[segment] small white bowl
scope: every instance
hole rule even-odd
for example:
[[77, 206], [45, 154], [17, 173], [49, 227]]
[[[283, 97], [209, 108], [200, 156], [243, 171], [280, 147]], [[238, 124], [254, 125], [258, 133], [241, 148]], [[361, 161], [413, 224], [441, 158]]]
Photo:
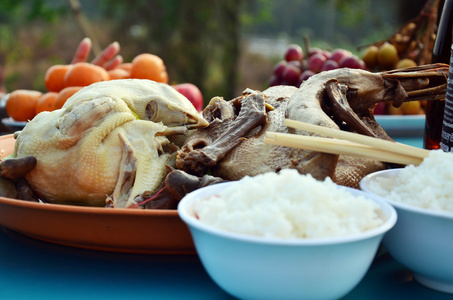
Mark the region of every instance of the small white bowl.
[[302, 239], [283, 239], [259, 237], [224, 231], [205, 224], [196, 218], [192, 209], [194, 201], [214, 195], [223, 189], [236, 183], [230, 182], [209, 186], [195, 191], [185, 196], [180, 202], [178, 208], [179, 215], [188, 226], [191, 232], [197, 252], [206, 270], [213, 280], [223, 289], [232, 295], [241, 299], [330, 299], [339, 298], [347, 294], [362, 280], [374, 258], [383, 236], [395, 223], [397, 218], [395, 210], [383, 200], [378, 197], [364, 193], [363, 191], [347, 188], [351, 193], [363, 195], [380, 205], [385, 220], [382, 225], [366, 232], [346, 237]]
[[[383, 244], [393, 258], [405, 266], [413, 272], [415, 280], [424, 285], [436, 290], [449, 293], [453, 293], [453, 215], [452, 213], [429, 210], [401, 203], [386, 199], [396, 209], [398, 216], [398, 220], [396, 224], [385, 236], [383, 240]], [[360, 184], [361, 189], [370, 193], [374, 193], [369, 189], [370, 182], [374, 181], [378, 178], [383, 177], [389, 178], [398, 176], [401, 169], [391, 169], [370, 174], [364, 177]]]

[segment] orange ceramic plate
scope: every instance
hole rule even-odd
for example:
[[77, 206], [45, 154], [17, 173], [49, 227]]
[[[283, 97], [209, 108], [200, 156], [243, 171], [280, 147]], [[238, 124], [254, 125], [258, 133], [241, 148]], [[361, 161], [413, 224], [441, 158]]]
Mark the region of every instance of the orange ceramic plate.
[[[30, 237], [54, 243], [70, 246], [96, 250], [150, 254], [194, 254], [195, 250], [189, 230], [179, 217], [176, 210], [148, 210], [126, 209], [113, 209], [36, 203], [0, 197], [0, 225]], [[14, 151], [14, 139], [12, 135], [0, 136], [0, 150], [4, 150], [3, 158]]]

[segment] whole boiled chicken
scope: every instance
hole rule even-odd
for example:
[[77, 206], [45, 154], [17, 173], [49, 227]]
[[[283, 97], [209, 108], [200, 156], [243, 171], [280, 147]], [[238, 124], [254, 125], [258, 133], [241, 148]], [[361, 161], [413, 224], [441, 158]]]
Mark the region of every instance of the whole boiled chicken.
[[99, 206], [134, 207], [147, 195], [153, 195], [165, 179], [167, 165], [174, 166], [175, 152], [178, 148], [171, 140], [171, 136], [179, 135], [184, 137], [193, 129], [209, 125], [198, 113], [189, 100], [168, 85], [147, 80], [131, 79], [123, 79], [96, 83], [84, 88], [72, 96], [60, 110], [40, 113], [27, 124], [22, 131], [16, 133], [16, 144], [13, 156], [17, 158], [31, 156], [36, 158], [36, 167], [25, 176], [34, 191], [44, 200], [53, 203]]

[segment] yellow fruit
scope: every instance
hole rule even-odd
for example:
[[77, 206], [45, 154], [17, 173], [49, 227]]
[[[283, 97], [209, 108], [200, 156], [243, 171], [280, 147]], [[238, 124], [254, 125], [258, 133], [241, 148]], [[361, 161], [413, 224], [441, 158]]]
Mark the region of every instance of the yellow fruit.
[[403, 113], [401, 106], [397, 108], [395, 107], [390, 103], [387, 108], [389, 116], [390, 115], [402, 115]]
[[371, 69], [375, 68], [378, 64], [378, 57], [379, 49], [377, 46], [373, 45], [367, 48], [363, 54], [362, 59], [364, 61], [367, 68]]
[[414, 60], [406, 58], [401, 60], [396, 64], [395, 69], [400, 69], [409, 67], [413, 67], [417, 66], [417, 64]]
[[411, 101], [409, 102], [404, 102], [400, 107], [403, 113], [403, 114], [410, 115], [414, 115], [419, 114], [421, 109], [421, 105], [420, 101]]
[[381, 67], [389, 69], [393, 69], [399, 59], [397, 50], [395, 46], [387, 42], [384, 43], [384, 44], [380, 46], [378, 56], [378, 60]]

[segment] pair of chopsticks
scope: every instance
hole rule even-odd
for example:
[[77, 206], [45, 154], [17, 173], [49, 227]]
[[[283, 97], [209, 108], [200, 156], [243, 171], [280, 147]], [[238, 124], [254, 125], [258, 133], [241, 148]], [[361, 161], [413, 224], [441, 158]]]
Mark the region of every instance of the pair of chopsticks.
[[327, 137], [309, 136], [272, 132], [267, 132], [263, 142], [270, 144], [327, 153], [352, 156], [371, 159], [390, 163], [419, 165], [429, 154], [429, 150], [414, 147], [400, 143], [380, 139], [363, 135], [302, 122], [288, 119], [285, 119], [284, 124], [288, 127], [294, 128], [321, 135]]

